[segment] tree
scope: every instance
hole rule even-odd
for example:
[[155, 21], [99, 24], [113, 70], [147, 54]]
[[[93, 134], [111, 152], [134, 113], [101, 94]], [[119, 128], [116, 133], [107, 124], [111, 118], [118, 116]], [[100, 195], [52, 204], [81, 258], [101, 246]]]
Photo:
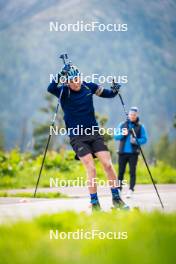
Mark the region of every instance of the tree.
[[156, 147], [156, 153], [157, 157], [159, 160], [168, 161], [169, 145], [170, 145], [169, 138], [168, 134], [164, 134], [163, 137], [162, 135]]
[[176, 114], [175, 114], [173, 122], [173, 127], [176, 128]]
[[[53, 96], [49, 95], [46, 95], [45, 98], [46, 102], [46, 106], [41, 108], [40, 107], [40, 112], [45, 115], [45, 120], [47, 120], [43, 123], [40, 123], [34, 122], [33, 136], [34, 138], [34, 150], [35, 154], [39, 154], [43, 152], [45, 146], [50, 132], [51, 118], [52, 112], [54, 116], [54, 114], [56, 106], [56, 103]], [[58, 151], [62, 148], [66, 148], [64, 146], [68, 144], [67, 140], [62, 137], [58, 135], [58, 136], [53, 135], [50, 142], [49, 149], [49, 150], [54, 149]], [[64, 125], [63, 118], [63, 114], [61, 109], [60, 108], [56, 117], [56, 121], [55, 124], [57, 125], [58, 129], [65, 127]]]
[[100, 128], [104, 128], [105, 132], [104, 136], [103, 134], [106, 143], [110, 142], [112, 140], [112, 136], [107, 133], [107, 130], [106, 125], [108, 121], [108, 117], [106, 115], [102, 115], [98, 113], [96, 113], [95, 116], [96, 116], [96, 120], [98, 121]]
[[156, 146], [156, 155], [157, 159], [158, 159], [167, 163], [174, 167], [176, 167], [176, 158], [175, 160], [176, 154], [176, 139], [174, 139], [170, 140], [168, 134], [164, 134], [160, 139], [157, 145]]
[[106, 115], [102, 115], [98, 113], [96, 113], [96, 118], [99, 124], [99, 126], [105, 129], [105, 134], [103, 135], [106, 143], [107, 143], [109, 150], [110, 151], [113, 162], [117, 161], [116, 160], [116, 149], [115, 144], [113, 138], [113, 136], [108, 134], [107, 131], [106, 125], [108, 121], [108, 117]]
[[0, 130], [0, 150], [4, 150], [5, 141], [4, 136], [4, 134], [1, 128]]
[[169, 164], [174, 167], [176, 167], [176, 140], [174, 140], [170, 143], [169, 150], [169, 154], [168, 152], [169, 160]]

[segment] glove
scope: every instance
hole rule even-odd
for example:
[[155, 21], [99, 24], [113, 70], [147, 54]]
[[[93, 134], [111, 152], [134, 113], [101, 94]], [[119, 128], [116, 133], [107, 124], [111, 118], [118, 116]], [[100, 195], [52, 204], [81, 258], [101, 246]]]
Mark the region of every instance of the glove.
[[58, 83], [63, 83], [64, 80], [61, 80], [62, 77], [66, 78], [65, 77], [65, 75], [62, 71], [58, 73], [58, 80], [57, 78], [58, 82], [56, 83], [60, 84]]
[[132, 135], [130, 138], [130, 143], [136, 145], [137, 144], [136, 140]]
[[71, 67], [70, 63], [67, 64], [66, 63], [62, 69], [61, 74], [61, 75], [65, 75], [63, 76], [67, 75], [67, 74], [69, 71]]
[[111, 88], [114, 94], [118, 94], [119, 90], [121, 86], [119, 83], [116, 83], [113, 81]]

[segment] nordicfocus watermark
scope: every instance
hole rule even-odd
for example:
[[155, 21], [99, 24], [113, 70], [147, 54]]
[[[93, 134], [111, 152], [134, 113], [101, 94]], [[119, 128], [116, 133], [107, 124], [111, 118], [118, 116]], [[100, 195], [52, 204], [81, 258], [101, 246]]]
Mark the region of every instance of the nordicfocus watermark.
[[118, 128], [110, 127], [106, 128], [97, 126], [87, 127], [82, 126], [84, 125], [77, 125], [76, 127], [72, 128], [73, 127], [69, 127], [66, 129], [65, 127], [61, 127], [57, 126], [53, 127], [54, 126], [50, 125], [50, 136], [55, 135], [66, 136], [64, 135], [73, 136], [80, 136], [87, 135], [85, 136], [95, 135], [98, 133], [99, 135], [120, 136], [120, 135], [124, 136], [128, 133], [128, 129], [124, 127], [125, 128]]
[[57, 239], [64, 240], [93, 240], [97, 239], [102, 240], [124, 240], [128, 239], [128, 232], [126, 231], [117, 231], [119, 232], [113, 231], [105, 232], [98, 229], [93, 229], [90, 231], [82, 229], [78, 229], [75, 231], [70, 231], [68, 232], [56, 230], [51, 229], [49, 232], [49, 236], [50, 240], [59, 240]]
[[99, 21], [92, 21], [89, 23], [87, 23], [83, 21], [78, 21], [75, 23], [59, 23], [59, 21], [50, 21], [49, 24], [49, 31], [52, 32], [72, 32], [97, 32], [95, 31], [103, 32], [107, 31], [108, 32], [124, 32], [128, 31], [128, 24], [126, 23], [106, 23], [108, 24], [97, 22]]
[[128, 76], [126, 75], [112, 76], [114, 75], [106, 75], [108, 76], [97, 74], [99, 73], [94, 73], [90, 75], [85, 75], [82, 73], [81, 72], [78, 79], [77, 76], [73, 77], [71, 80], [66, 76], [62, 75], [59, 79], [58, 74], [51, 74], [53, 73], [49, 74], [49, 81], [51, 84], [53, 80], [54, 81], [57, 83], [63, 84], [72, 82], [73, 83], [83, 82], [84, 81], [88, 83], [89, 82], [93, 82], [93, 83], [97, 82], [100, 84], [108, 83], [111, 84], [113, 80], [118, 83], [127, 84], [128, 82]]
[[121, 180], [123, 181], [117, 180], [107, 180], [94, 178], [90, 180], [86, 179], [83, 177], [78, 177], [74, 179], [62, 179], [50, 177], [49, 184], [50, 182], [50, 188], [55, 188], [72, 187], [79, 187], [77, 188], [84, 187], [96, 187], [94, 186], [101, 187], [107, 187], [109, 186], [120, 187], [122, 184], [124, 187], [127, 186], [127, 180]]

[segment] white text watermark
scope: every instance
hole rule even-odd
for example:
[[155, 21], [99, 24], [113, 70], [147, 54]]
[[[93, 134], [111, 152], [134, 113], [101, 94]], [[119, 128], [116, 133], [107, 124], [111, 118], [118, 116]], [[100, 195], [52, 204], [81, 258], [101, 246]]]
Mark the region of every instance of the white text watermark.
[[101, 32], [124, 32], [128, 31], [128, 24], [126, 23], [110, 23], [104, 24], [106, 23], [101, 23], [98, 21], [92, 21], [88, 23], [85, 22], [81, 20], [82, 21], [77, 21], [74, 23], [61, 23], [58, 21], [50, 21], [49, 24], [49, 31], [52, 32], [94, 32], [98, 31]]
[[[102, 84], [107, 83], [112, 85], [113, 79], [115, 83], [127, 84], [128, 82], [128, 76], [126, 75], [121, 75], [117, 76], [113, 75], [106, 75], [108, 76], [97, 74], [99, 73], [94, 73], [90, 75], [85, 75], [82, 73], [79, 74], [79, 76], [76, 76], [71, 79], [67, 78], [67, 76], [65, 75], [63, 75], [59, 78], [58, 74], [54, 74], [50, 73], [49, 76], [49, 81], [51, 84], [53, 80], [54, 81], [57, 83], [63, 84], [73, 82], [71, 83], [76, 83], [83, 82], [83, 81], [88, 83], [90, 82]], [[77, 78], [78, 77], [80, 78]]]
[[128, 233], [125, 231], [118, 231], [120, 232], [113, 231], [105, 232], [98, 229], [93, 229], [90, 231], [82, 229], [78, 229], [75, 231], [71, 231], [67, 232], [63, 231], [60, 231], [56, 229], [57, 230], [50, 230], [49, 235], [50, 240], [59, 240], [57, 239], [64, 240], [93, 240], [97, 239], [102, 240], [126, 240], [128, 237]]
[[119, 181], [121, 180], [107, 180], [94, 178], [91, 180], [86, 179], [82, 177], [78, 177], [74, 179], [62, 179], [50, 177], [50, 188], [55, 188], [72, 187], [85, 187], [83, 186], [92, 187], [96, 187], [94, 186], [101, 187], [106, 187], [111, 186], [116, 187], [120, 187], [121, 185], [126, 186], [127, 186], [127, 180]]

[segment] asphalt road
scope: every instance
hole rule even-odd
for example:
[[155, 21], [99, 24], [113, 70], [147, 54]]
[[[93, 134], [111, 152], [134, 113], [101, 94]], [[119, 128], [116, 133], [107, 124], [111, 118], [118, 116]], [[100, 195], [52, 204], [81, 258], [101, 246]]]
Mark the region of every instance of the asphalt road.
[[[85, 211], [83, 212], [91, 213], [91, 208], [89, 207], [89, 203], [88, 192], [86, 187], [81, 188], [75, 187], [67, 187], [63, 188], [55, 188], [51, 189], [45, 188], [41, 188], [37, 191], [42, 192], [54, 192], [58, 191], [66, 194], [69, 198], [59, 199], [27, 198], [24, 202], [22, 198], [0, 197], [0, 222], [15, 221], [19, 219], [30, 219], [45, 213], [50, 214], [68, 210], [72, 210], [78, 212]], [[126, 199], [125, 195], [127, 190], [122, 191], [122, 197], [126, 203], [130, 205], [132, 209], [136, 207], [143, 211], [162, 210], [157, 196], [155, 191], [152, 185], [138, 185], [134, 194], [131, 199]], [[176, 184], [166, 185], [157, 185], [162, 200], [164, 204], [164, 212], [169, 212], [176, 211]], [[112, 206], [111, 196], [109, 188], [99, 188], [99, 198], [103, 211], [110, 211]], [[26, 192], [33, 192], [32, 188], [25, 190], [10, 190], [9, 192], [13, 193]]]

